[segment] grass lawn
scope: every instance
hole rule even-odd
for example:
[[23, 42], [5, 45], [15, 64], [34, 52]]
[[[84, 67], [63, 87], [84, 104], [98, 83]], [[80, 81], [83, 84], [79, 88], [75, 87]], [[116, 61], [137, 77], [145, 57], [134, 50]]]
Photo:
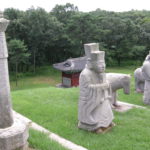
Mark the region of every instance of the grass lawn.
[[[150, 131], [150, 120], [149, 118], [150, 114], [150, 110], [148, 105], [148, 109], [145, 110], [141, 109], [133, 109], [125, 113], [120, 113], [114, 112], [115, 116], [114, 122], [118, 125], [111, 131], [106, 134], [98, 135], [94, 134], [81, 130], [77, 128], [77, 109], [79, 93], [79, 88], [69, 88], [65, 89], [57, 88], [54, 85], [60, 82], [60, 73], [55, 71], [50, 68], [48, 72], [35, 76], [22, 77], [19, 82], [19, 83], [23, 82], [17, 88], [14, 86], [14, 82], [11, 82], [12, 92], [13, 106], [16, 111], [22, 114], [31, 119], [37, 123], [67, 139], [68, 139], [75, 143], [83, 146], [91, 150], [150, 150]], [[121, 89], [119, 92], [119, 99], [124, 101], [140, 105], [145, 106], [142, 101], [142, 95], [134, 93], [134, 81], [132, 77], [131, 88], [131, 95], [124, 95]], [[133, 70], [136, 68], [130, 68], [108, 68], [106, 72], [130, 73], [133, 78]], [[39, 81], [43, 78], [47, 78], [48, 80]], [[53, 83], [47, 81], [54, 81]], [[43, 72], [45, 68], [44, 67]], [[25, 87], [24, 83], [25, 81]]]
[[15, 75], [13, 74], [10, 75], [10, 79], [11, 89], [12, 91], [17, 90], [31, 89], [45, 87], [54, 86], [58, 83], [60, 83], [61, 79], [61, 73], [50, 66], [43, 66], [45, 67], [37, 68], [36, 70], [36, 74], [32, 73], [33, 72], [26, 73], [22, 73], [18, 75], [19, 77], [18, 82], [18, 86], [16, 86], [16, 84], [14, 80], [15, 80]]
[[32, 129], [30, 129], [30, 135], [28, 140], [29, 140], [30, 147], [31, 147], [37, 150], [69, 150], [63, 147], [59, 144], [57, 142], [53, 141], [48, 138], [48, 135], [45, 134]]
[[106, 134], [102, 135], [98, 135], [94, 134], [81, 130], [77, 128], [77, 111], [78, 89], [74, 88], [70, 89], [57, 89], [53, 87], [48, 88], [40, 88], [29, 90], [24, 90], [16, 91], [12, 92], [14, 106], [15, 110], [28, 117], [39, 124], [63, 137], [72, 141], [77, 144], [81, 145], [91, 150], [120, 150], [120, 149], [124, 150], [128, 149], [129, 150], [146, 150], [150, 149], [149, 136], [150, 138], [150, 118], [149, 120], [150, 112], [148, 108], [148, 110], [134, 109], [126, 113], [115, 113], [115, 119], [114, 121], [117, 125], [112, 131]]

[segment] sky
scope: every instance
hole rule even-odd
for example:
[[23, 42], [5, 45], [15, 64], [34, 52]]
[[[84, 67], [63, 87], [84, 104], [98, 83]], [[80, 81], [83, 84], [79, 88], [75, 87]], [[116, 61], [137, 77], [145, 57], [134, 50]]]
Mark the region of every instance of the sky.
[[53, 10], [51, 9], [54, 8], [56, 4], [60, 4], [63, 5], [67, 3], [69, 3], [73, 4], [78, 7], [79, 11], [87, 12], [97, 10], [95, 9], [99, 8], [103, 10], [114, 11], [119, 12], [133, 10], [131, 9], [138, 10], [150, 10], [150, 0], [2, 0], [1, 4], [0, 5], [0, 10], [2, 11], [7, 8], [16, 8], [22, 10], [26, 10], [32, 7], [32, 6], [36, 8], [39, 7], [45, 8], [44, 9], [49, 12], [49, 11]]

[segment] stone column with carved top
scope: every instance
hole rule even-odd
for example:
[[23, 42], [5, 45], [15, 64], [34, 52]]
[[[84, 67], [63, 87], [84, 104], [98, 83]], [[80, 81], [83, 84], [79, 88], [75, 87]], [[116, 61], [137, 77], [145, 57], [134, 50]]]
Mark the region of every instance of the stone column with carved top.
[[3, 19], [3, 14], [4, 13], [0, 12], [0, 150], [25, 150], [27, 149], [28, 129], [28, 125], [23, 123], [22, 121], [13, 116], [12, 109], [10, 91], [9, 77], [8, 70], [8, 62], [7, 57], [8, 59], [8, 53], [6, 41], [5, 32], [7, 27], [9, 23], [9, 21], [4, 18]]
[[[5, 128], [11, 126], [13, 124], [13, 120], [11, 107], [10, 96], [10, 88], [9, 81], [8, 68], [8, 64], [7, 60], [8, 56], [7, 48], [6, 44], [5, 31], [9, 22], [9, 21], [3, 18], [0, 18], [0, 128]], [[2, 13], [1, 12], [0, 17], [2, 17]]]

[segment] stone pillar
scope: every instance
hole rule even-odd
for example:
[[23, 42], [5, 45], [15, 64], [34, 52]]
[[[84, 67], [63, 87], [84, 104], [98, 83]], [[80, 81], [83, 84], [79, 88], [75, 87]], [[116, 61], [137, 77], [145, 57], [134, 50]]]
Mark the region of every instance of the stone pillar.
[[6, 44], [5, 31], [8, 25], [9, 21], [3, 18], [3, 15], [1, 11], [0, 14], [0, 150], [25, 150], [27, 149], [28, 129], [28, 125], [14, 116], [13, 116], [11, 103], [10, 92], [10, 88], [8, 70], [8, 60], [7, 62], [8, 55], [7, 46]]
[[[12, 111], [11, 107], [10, 96], [10, 87], [9, 83], [8, 66], [7, 58], [8, 56], [7, 48], [6, 44], [5, 31], [9, 22], [9, 21], [3, 18], [0, 18], [0, 128], [5, 128], [11, 126], [13, 123]], [[2, 14], [0, 14], [0, 17], [2, 17]]]

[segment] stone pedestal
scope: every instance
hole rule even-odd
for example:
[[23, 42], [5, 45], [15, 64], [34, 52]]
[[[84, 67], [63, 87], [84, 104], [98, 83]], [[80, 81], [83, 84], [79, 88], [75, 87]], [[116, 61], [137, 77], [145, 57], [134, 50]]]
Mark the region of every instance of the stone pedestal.
[[15, 117], [13, 125], [9, 127], [4, 129], [0, 129], [0, 150], [27, 150], [27, 140], [29, 135], [28, 134], [28, 127], [25, 123], [20, 120], [16, 118]]

